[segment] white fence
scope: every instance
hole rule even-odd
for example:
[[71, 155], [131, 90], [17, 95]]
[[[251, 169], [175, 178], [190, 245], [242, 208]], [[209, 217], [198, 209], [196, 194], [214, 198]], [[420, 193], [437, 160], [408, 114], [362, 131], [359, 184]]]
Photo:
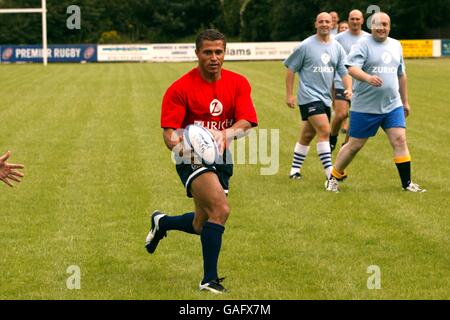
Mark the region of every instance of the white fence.
[[[170, 62], [193, 61], [197, 59], [195, 53], [195, 44], [146, 44], [142, 45], [98, 45], [98, 61], [140, 61], [163, 62]], [[227, 43], [226, 61], [253, 60], [284, 60], [300, 42], [269, 42], [265, 43], [257, 42], [252, 43]]]

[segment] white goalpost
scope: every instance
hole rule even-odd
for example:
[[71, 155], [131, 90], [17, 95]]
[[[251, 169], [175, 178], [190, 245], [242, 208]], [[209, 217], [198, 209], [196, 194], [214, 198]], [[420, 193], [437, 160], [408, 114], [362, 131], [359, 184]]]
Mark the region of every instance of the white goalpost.
[[5, 14], [10, 13], [41, 13], [42, 15], [42, 38], [43, 50], [42, 48], [43, 62], [44, 66], [46, 66], [48, 62], [47, 33], [47, 25], [46, 12], [47, 14], [46, 0], [41, 0], [41, 8], [28, 8], [6, 9], [0, 9], [0, 14], [5, 13]]

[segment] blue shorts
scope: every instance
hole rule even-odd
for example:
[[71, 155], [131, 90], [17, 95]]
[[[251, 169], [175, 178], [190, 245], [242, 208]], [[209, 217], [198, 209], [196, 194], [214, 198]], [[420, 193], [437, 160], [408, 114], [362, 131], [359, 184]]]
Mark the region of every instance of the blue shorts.
[[350, 123], [349, 136], [354, 138], [358, 138], [362, 139], [371, 137], [376, 135], [379, 127], [381, 127], [385, 130], [391, 128], [406, 128], [406, 124], [403, 106], [397, 108], [386, 114], [375, 114], [365, 113], [350, 111]]

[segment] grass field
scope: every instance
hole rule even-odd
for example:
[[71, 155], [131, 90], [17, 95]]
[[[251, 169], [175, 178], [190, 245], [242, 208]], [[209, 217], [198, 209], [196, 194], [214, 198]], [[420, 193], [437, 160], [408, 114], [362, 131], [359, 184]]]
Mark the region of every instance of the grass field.
[[[219, 264], [220, 275], [228, 277], [224, 285], [232, 292], [221, 297], [196, 291], [202, 276], [201, 242], [196, 236], [173, 232], [163, 240], [152, 257], [143, 248], [149, 225], [148, 213], [157, 208], [173, 214], [191, 211], [193, 206], [185, 194], [163, 142], [159, 122], [161, 97], [170, 83], [195, 65], [190, 63], [168, 64], [122, 64], [50, 65], [45, 69], [39, 65], [0, 65], [1, 126], [0, 151], [12, 150], [12, 161], [26, 164], [24, 181], [14, 189], [0, 185], [0, 299], [450, 299], [450, 153], [449, 104], [450, 60], [407, 60], [412, 113], [408, 121], [408, 138], [413, 160], [413, 179], [430, 191], [424, 194], [402, 193], [388, 141], [381, 132], [369, 142], [348, 169], [349, 175], [340, 194], [325, 193], [323, 173], [314, 146], [305, 162], [302, 181], [287, 180], [294, 145], [298, 134], [299, 113], [284, 106], [284, 68], [280, 62], [258, 62], [226, 63], [225, 67], [246, 75], [251, 82], [261, 128], [280, 130], [280, 166], [277, 175], [260, 175], [261, 165], [236, 165], [229, 198], [232, 213], [226, 227]], [[367, 267], [377, 264], [381, 271], [381, 290], [369, 290]], [[69, 290], [66, 285], [71, 264], [81, 269], [81, 290]]]

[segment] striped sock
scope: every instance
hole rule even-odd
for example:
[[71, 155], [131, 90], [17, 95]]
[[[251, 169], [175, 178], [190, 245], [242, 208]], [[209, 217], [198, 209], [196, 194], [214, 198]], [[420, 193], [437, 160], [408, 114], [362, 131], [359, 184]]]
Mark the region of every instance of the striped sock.
[[317, 143], [317, 152], [324, 169], [327, 179], [330, 177], [332, 168], [332, 163], [331, 150], [329, 141], [324, 141]]
[[291, 168], [290, 175], [300, 172], [301, 168], [306, 157], [308, 153], [310, 146], [306, 146], [302, 145], [297, 142], [294, 149], [294, 153], [293, 160]]

